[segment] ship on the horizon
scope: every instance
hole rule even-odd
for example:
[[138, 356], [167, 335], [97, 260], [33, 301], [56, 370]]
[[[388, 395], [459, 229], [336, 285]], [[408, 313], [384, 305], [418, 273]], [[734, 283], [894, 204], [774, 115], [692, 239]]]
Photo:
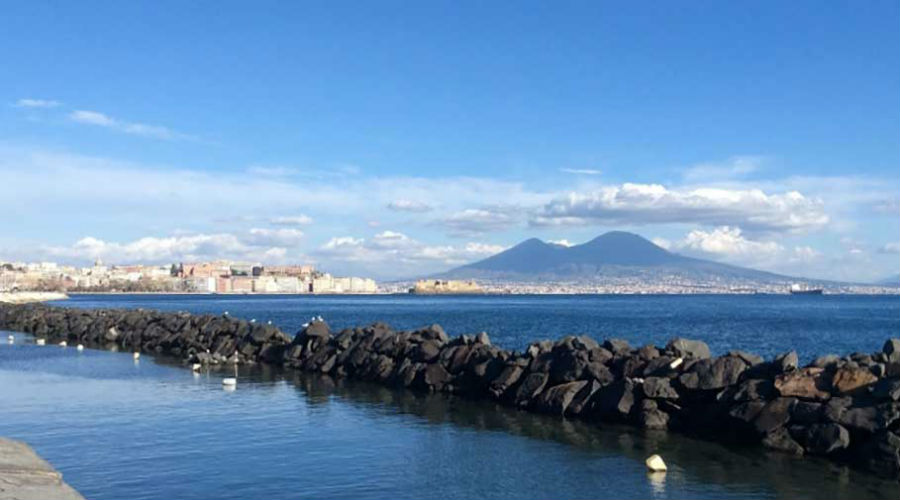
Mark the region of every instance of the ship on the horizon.
[[823, 295], [823, 288], [813, 288], [808, 285], [802, 285], [797, 283], [793, 283], [790, 288], [790, 294], [795, 295]]

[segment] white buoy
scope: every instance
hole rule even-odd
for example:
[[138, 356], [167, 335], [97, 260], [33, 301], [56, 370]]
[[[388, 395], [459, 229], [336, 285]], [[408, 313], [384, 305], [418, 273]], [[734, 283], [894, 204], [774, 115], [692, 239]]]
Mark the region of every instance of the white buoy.
[[40, 345], [41, 346], [45, 345], [46, 342], [45, 339], [39, 338], [40, 339], [36, 339], [36, 345]]
[[648, 469], [653, 472], [663, 472], [667, 471], [667, 467], [664, 461], [658, 454], [654, 454], [647, 458], [645, 462]]
[[683, 362], [683, 358], [682, 357], [678, 357], [669, 364], [669, 368], [671, 369], [675, 369], [680, 366]]
[[254, 323], [256, 322], [255, 318], [253, 319], [252, 320], [251, 318], [250, 323]]
[[223, 378], [222, 381], [223, 386], [228, 387], [235, 387], [237, 384], [237, 379], [235, 378]]
[[192, 365], [192, 370], [196, 372], [197, 371], [199, 371], [202, 367], [203, 366], [199, 363], [195, 363], [193, 364]]
[[133, 359], [138, 360], [140, 357], [140, 352], [134, 352], [133, 355]]
[[8, 335], [8, 340], [10, 343], [14, 342], [15, 338], [14, 335]]
[[223, 315], [227, 316], [229, 313], [228, 311], [224, 311], [223, 314]]
[[269, 319], [267, 322], [268, 325], [271, 325], [272, 323], [271, 319], [270, 321]]
[[76, 347], [76, 348], [78, 351], [82, 351], [84, 350], [84, 346], [82, 344], [78, 344]]
[[60, 341], [58, 345], [62, 347], [66, 347], [67, 346], [67, 342], [65, 341]]

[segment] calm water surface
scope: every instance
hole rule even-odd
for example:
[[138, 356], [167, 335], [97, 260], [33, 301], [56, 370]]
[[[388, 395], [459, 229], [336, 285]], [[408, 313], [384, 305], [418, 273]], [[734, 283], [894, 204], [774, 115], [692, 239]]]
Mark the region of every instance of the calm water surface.
[[[0, 434], [29, 442], [88, 498], [362, 498], [366, 499], [417, 498], [898, 498], [899, 485], [815, 459], [798, 459], [757, 449], [735, 449], [664, 433], [648, 433], [617, 427], [602, 427], [439, 395], [429, 396], [263, 368], [241, 370], [237, 391], [223, 391], [220, 378], [235, 374], [226, 370], [195, 374], [166, 360], [145, 357], [134, 363], [129, 354], [34, 345], [26, 335], [16, 334], [16, 343], [0, 345]], [[674, 334], [706, 339], [717, 353], [736, 347], [769, 354], [795, 346], [805, 355], [828, 351], [877, 350], [886, 337], [900, 335], [900, 298], [860, 297], [316, 297], [78, 296], [64, 304], [88, 307], [139, 307], [221, 313], [273, 322], [292, 332], [312, 314], [321, 314], [336, 328], [383, 319], [402, 329], [438, 321], [452, 334], [485, 330], [501, 345], [518, 349], [532, 339], [578, 333], [629, 338], [633, 344], [662, 343]], [[642, 459], [656, 451], [666, 458], [671, 470], [662, 478], [646, 474]]]

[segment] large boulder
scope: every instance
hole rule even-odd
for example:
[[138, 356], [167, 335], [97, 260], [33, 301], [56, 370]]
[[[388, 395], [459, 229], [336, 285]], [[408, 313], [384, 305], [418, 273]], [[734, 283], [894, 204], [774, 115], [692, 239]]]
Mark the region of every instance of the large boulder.
[[896, 338], [891, 338], [886, 341], [884, 345], [882, 350], [886, 357], [888, 362], [900, 362], [900, 339]]
[[808, 367], [800, 370], [796, 370], [778, 375], [775, 379], [774, 386], [780, 395], [788, 397], [796, 397], [804, 399], [822, 401], [826, 400], [831, 397], [829, 380], [823, 368]]
[[757, 400], [758, 401], [764, 401], [772, 399], [775, 393], [772, 381], [765, 379], [748, 379], [741, 382], [737, 385], [733, 385], [726, 388], [717, 396], [718, 400], [732, 403]]
[[656, 401], [648, 399], [644, 399], [641, 403], [640, 409], [638, 415], [638, 422], [644, 429], [662, 430], [667, 429], [669, 424], [669, 415], [660, 409]]
[[788, 430], [783, 427], [779, 427], [765, 435], [761, 443], [768, 448], [796, 455], [803, 455], [805, 449], [797, 441], [793, 439]]
[[783, 426], [789, 422], [792, 406], [798, 401], [794, 398], [777, 398], [766, 404], [757, 415], [753, 422], [754, 428], [760, 435], [764, 435], [773, 431], [779, 427]]
[[854, 461], [864, 468], [881, 476], [895, 479], [900, 477], [900, 436], [891, 431], [879, 431], [864, 441], [855, 451]]
[[524, 372], [522, 368], [516, 365], [507, 365], [495, 379], [490, 382], [489, 391], [495, 398], [499, 398], [508, 389], [516, 383]]
[[871, 390], [872, 396], [879, 399], [887, 399], [895, 401], [900, 400], [900, 379], [882, 379], [875, 383]]
[[536, 372], [526, 376], [515, 392], [514, 401], [517, 406], [524, 407], [529, 406], [535, 398], [539, 395], [546, 385], [549, 379], [548, 373]]
[[857, 394], [865, 391], [870, 385], [875, 383], [878, 379], [870, 370], [862, 368], [842, 367], [834, 373], [832, 384], [835, 392], [842, 395], [848, 395]]
[[536, 407], [543, 412], [560, 414], [564, 414], [578, 392], [582, 390], [589, 382], [581, 380], [565, 383], [548, 388], [543, 391], [536, 401]]
[[724, 356], [714, 359], [702, 359], [692, 365], [686, 372], [679, 376], [678, 380], [683, 387], [690, 390], [718, 390], [738, 382], [742, 373], [747, 369], [747, 365], [738, 357]]
[[796, 351], [793, 350], [776, 356], [773, 362], [773, 367], [777, 373], [782, 373], [797, 369], [799, 364], [799, 359]]
[[855, 406], [847, 408], [838, 416], [837, 422], [846, 427], [866, 431], [872, 433], [881, 430], [886, 429], [895, 421], [900, 417], [900, 410], [896, 403], [888, 403], [875, 406]]
[[666, 346], [666, 350], [679, 356], [696, 358], [701, 359], [705, 359], [710, 358], [711, 354], [708, 346], [705, 342], [697, 340], [692, 340], [680, 338], [671, 339]]
[[601, 389], [595, 397], [595, 408], [601, 415], [612, 418], [623, 418], [629, 415], [635, 402], [635, 385], [630, 379], [621, 379]]
[[670, 379], [662, 377], [646, 377], [641, 385], [643, 393], [646, 398], [657, 399], [678, 399], [679, 395], [675, 389], [670, 385]]
[[809, 452], [823, 455], [833, 453], [844, 449], [848, 447], [850, 443], [850, 435], [846, 428], [834, 423], [828, 423], [824, 424], [815, 424], [805, 427], [792, 427], [791, 432]]

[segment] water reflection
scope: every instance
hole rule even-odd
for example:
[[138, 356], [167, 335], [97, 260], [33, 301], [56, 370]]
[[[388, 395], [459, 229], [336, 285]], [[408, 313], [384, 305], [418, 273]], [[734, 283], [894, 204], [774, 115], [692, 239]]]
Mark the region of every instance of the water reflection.
[[624, 457], [639, 463], [641, 467], [647, 456], [658, 452], [669, 465], [668, 473], [647, 473], [647, 480], [655, 497], [666, 497], [666, 484], [678, 486], [680, 491], [691, 491], [691, 485], [716, 484], [739, 493], [787, 498], [897, 498], [898, 485], [818, 458], [799, 458], [754, 447], [729, 447], [662, 431], [641, 431], [628, 427], [612, 425], [602, 426], [565, 418], [534, 414], [483, 401], [473, 401], [441, 394], [423, 394], [388, 388], [372, 384], [295, 372], [280, 374], [270, 370], [257, 374], [263, 381], [284, 375], [299, 391], [309, 405], [327, 405], [336, 397], [362, 404], [384, 413], [413, 415], [435, 425], [451, 424], [481, 431], [497, 431], [535, 439], [556, 441], [599, 457]]

